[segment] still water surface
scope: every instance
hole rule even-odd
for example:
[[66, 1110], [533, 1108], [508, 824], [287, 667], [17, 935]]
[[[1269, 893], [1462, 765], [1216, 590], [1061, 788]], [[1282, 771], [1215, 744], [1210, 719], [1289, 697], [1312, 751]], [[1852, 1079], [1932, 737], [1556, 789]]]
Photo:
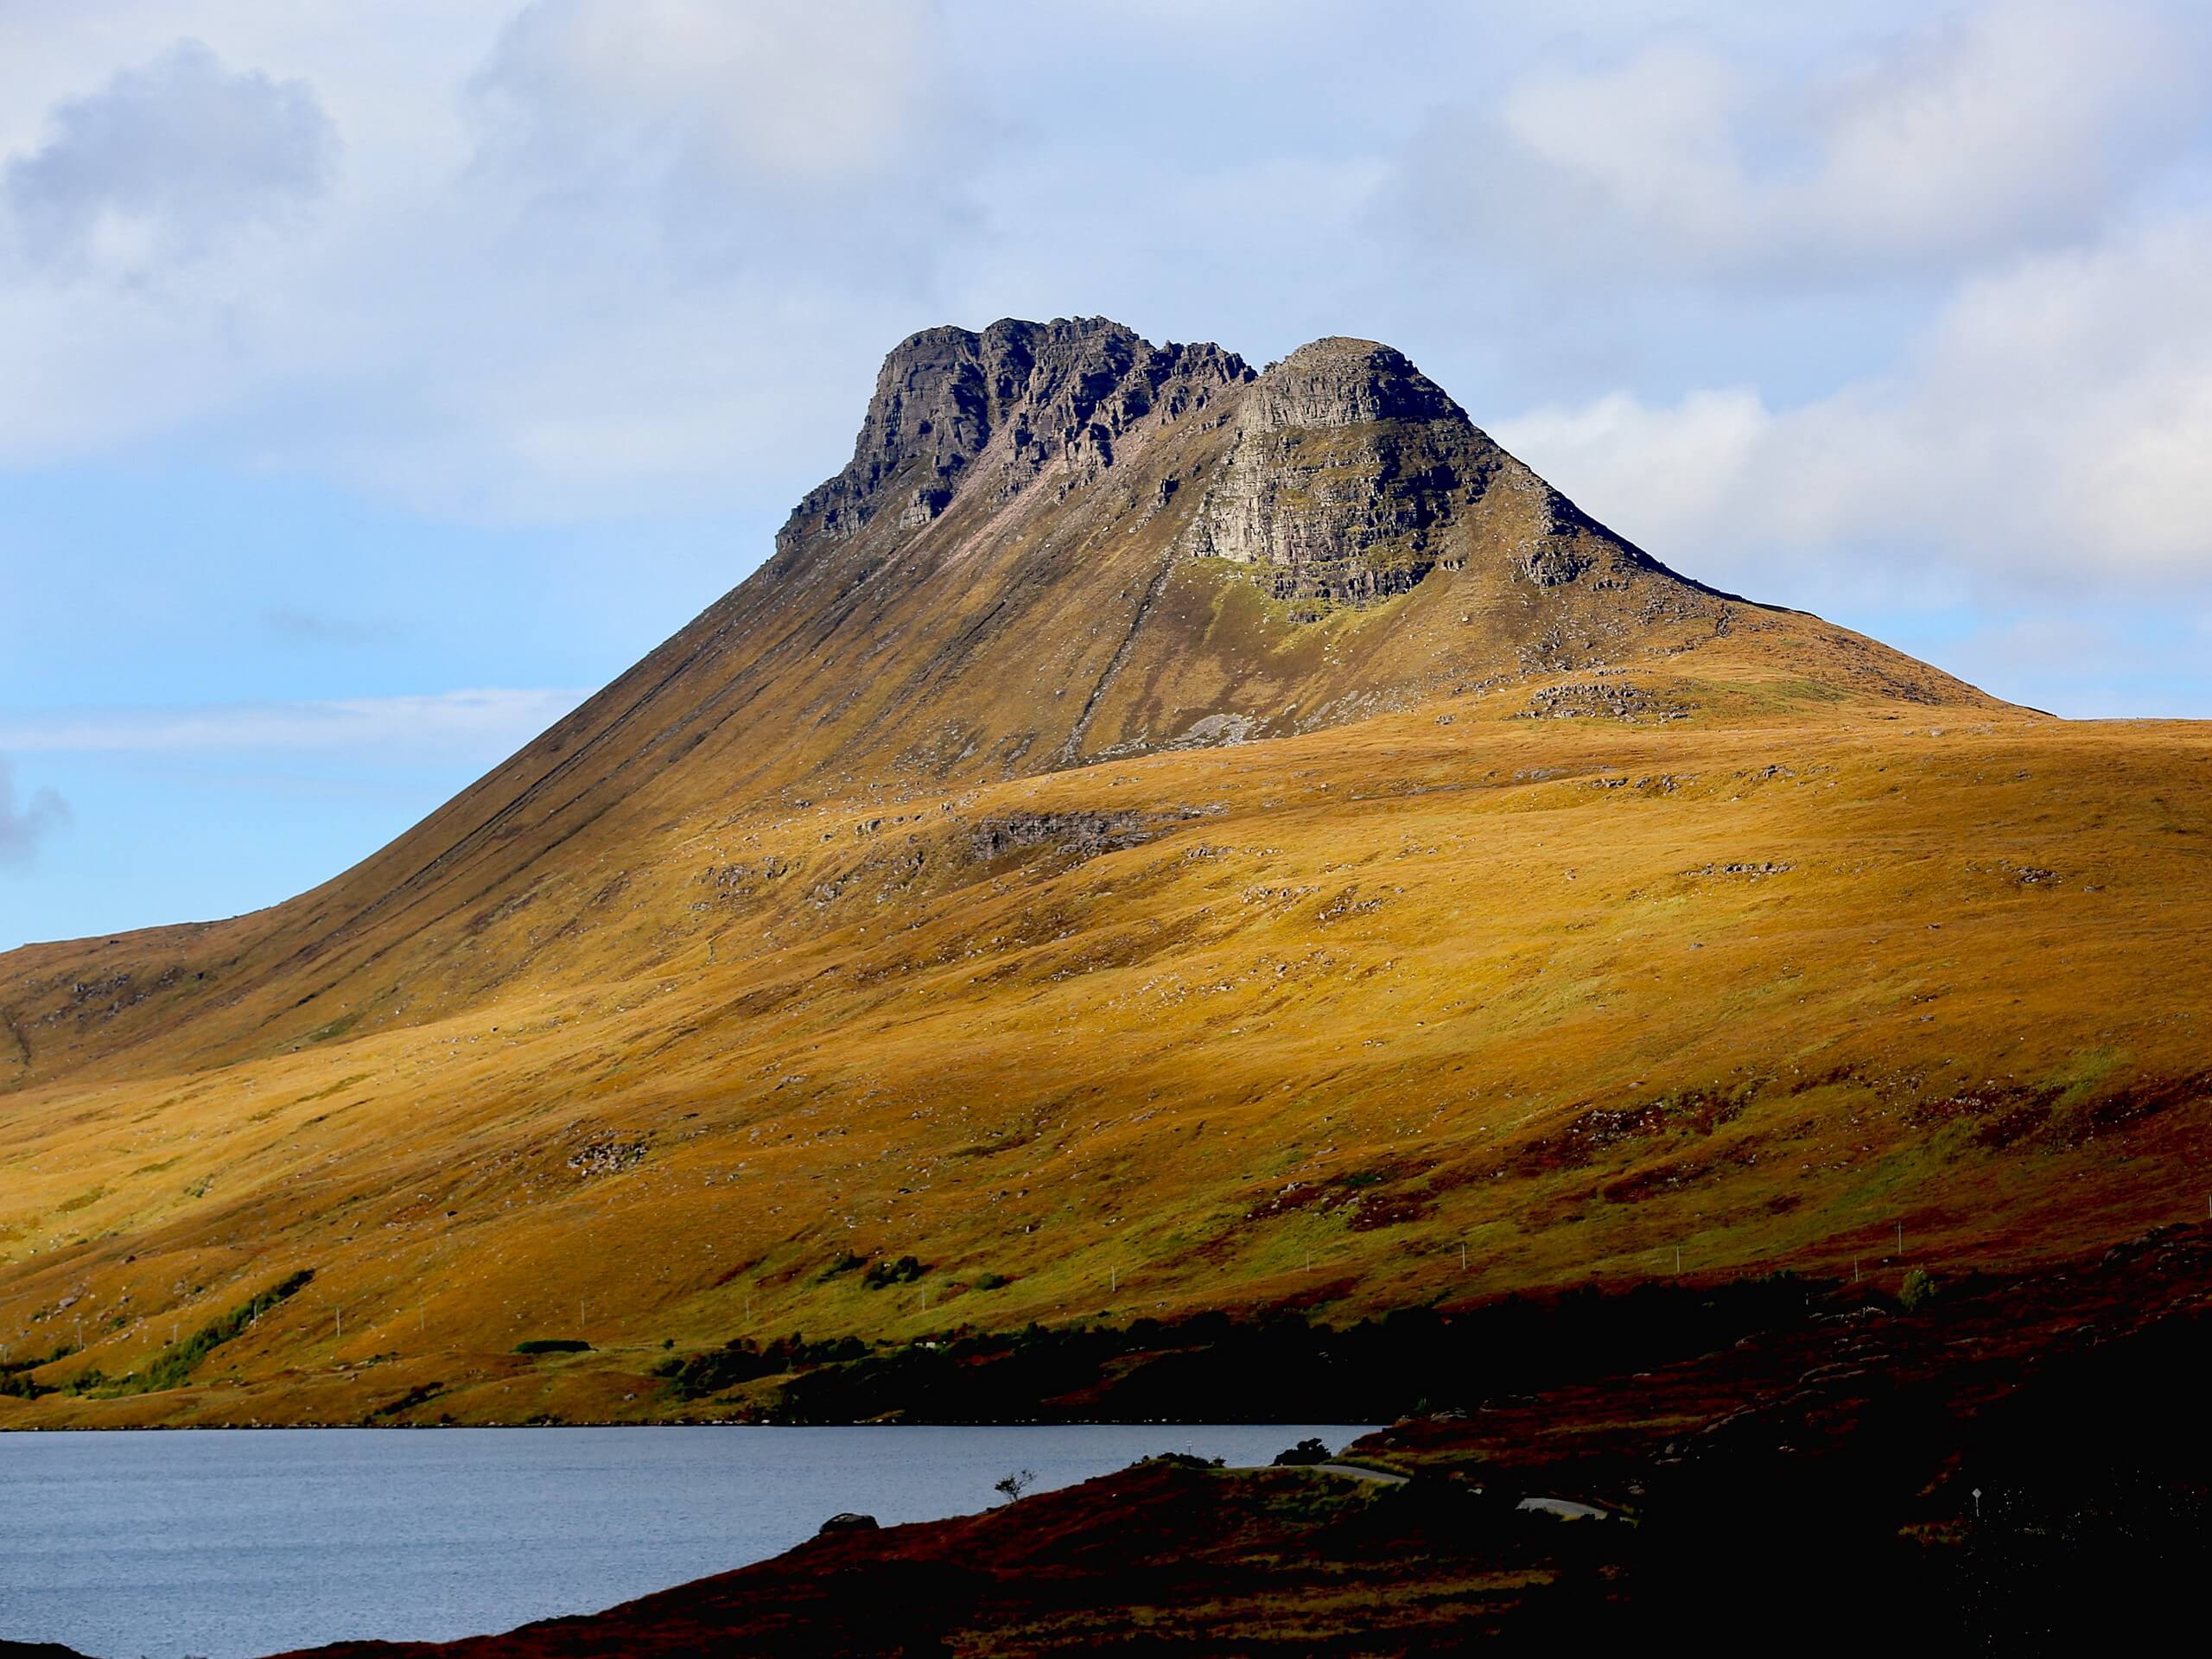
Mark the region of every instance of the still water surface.
[[1352, 1426], [702, 1427], [389, 1431], [282, 1431], [0, 1434], [0, 1640], [60, 1642], [99, 1659], [243, 1659], [340, 1639], [442, 1640], [607, 1605], [780, 1553], [840, 1510], [864, 1510], [888, 1525], [977, 1510], [996, 1501], [992, 1484], [1020, 1467], [1035, 1471], [1040, 1488], [1069, 1484], [1169, 1449], [1255, 1464], [1308, 1434], [1338, 1447], [1363, 1431]]

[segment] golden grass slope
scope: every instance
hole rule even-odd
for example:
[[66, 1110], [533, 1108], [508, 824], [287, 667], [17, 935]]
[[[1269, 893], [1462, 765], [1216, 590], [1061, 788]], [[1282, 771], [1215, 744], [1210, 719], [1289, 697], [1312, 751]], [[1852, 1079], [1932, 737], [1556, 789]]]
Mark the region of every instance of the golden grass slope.
[[[1902, 1221], [1914, 1257], [2065, 1251], [2202, 1203], [2207, 734], [2196, 726], [2071, 726], [2012, 708], [1847, 631], [1699, 588], [1587, 519], [1491, 442], [1403, 359], [1367, 341], [1322, 340], [1256, 377], [1217, 347], [1157, 348], [1097, 320], [920, 334], [889, 359], [849, 466], [800, 504], [768, 565], [570, 717], [374, 857], [299, 899], [235, 921], [28, 948], [0, 961], [0, 1337], [53, 1385], [96, 1367], [125, 1393], [0, 1402], [0, 1422], [369, 1421], [646, 1415], [669, 1408], [642, 1377], [663, 1345], [791, 1331], [878, 1334], [1304, 1299], [1350, 1311], [1597, 1278], [1874, 1263]], [[317, 1276], [172, 1390], [129, 1393], [165, 1346], [303, 1268]], [[927, 1271], [887, 1288], [835, 1263], [912, 1255]], [[525, 1337], [588, 1338], [592, 1354], [534, 1361], [511, 1351]]]
[[[1307, 735], [978, 785], [883, 817], [869, 797], [741, 813], [622, 875], [638, 912], [696, 904], [644, 962], [618, 916], [598, 973], [493, 998], [454, 1015], [211, 1068], [31, 1084], [10, 1096], [0, 1184], [0, 1339], [30, 1352], [83, 1331], [85, 1351], [39, 1374], [130, 1373], [185, 1330], [302, 1266], [319, 1276], [176, 1392], [0, 1405], [10, 1422], [359, 1421], [403, 1401], [397, 1418], [626, 1417], [666, 1410], [642, 1375], [663, 1347], [791, 1330], [870, 1334], [1308, 1299], [1345, 1312], [1601, 1277], [1773, 1270], [1895, 1273], [1896, 1227], [1912, 1262], [2002, 1262], [2071, 1252], [2204, 1206], [2212, 733], [2186, 724], [2082, 724], [1862, 699], [1803, 712], [1801, 689], [1708, 654], [1690, 677], [1638, 680], [1679, 718], [1525, 718], [1582, 693], [1516, 686]], [[876, 1290], [825, 1269], [847, 1253], [928, 1263], [918, 1282]], [[549, 1363], [510, 1353], [528, 1336], [582, 1336], [596, 1352]]]

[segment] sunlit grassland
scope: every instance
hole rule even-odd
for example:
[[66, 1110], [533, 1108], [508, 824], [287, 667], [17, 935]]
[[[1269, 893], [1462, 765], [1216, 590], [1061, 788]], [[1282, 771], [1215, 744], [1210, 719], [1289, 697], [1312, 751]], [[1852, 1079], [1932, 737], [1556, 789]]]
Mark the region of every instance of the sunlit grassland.
[[[0, 1339], [42, 1353], [84, 1322], [84, 1351], [41, 1376], [156, 1374], [173, 1322], [207, 1321], [298, 1267], [315, 1279], [222, 1344], [224, 1382], [188, 1370], [130, 1400], [6, 1402], [7, 1421], [348, 1421], [434, 1382], [433, 1417], [641, 1416], [673, 1408], [646, 1375], [664, 1351], [747, 1335], [880, 1336], [1298, 1301], [1325, 1315], [1601, 1280], [1756, 1274], [1783, 1268], [1900, 1276], [1907, 1263], [2028, 1261], [2202, 1211], [2208, 1060], [2198, 988], [2212, 981], [2212, 737], [2187, 725], [2085, 725], [1819, 698], [1797, 683], [1750, 675], [1678, 685], [1700, 712], [1670, 724], [1518, 719], [1524, 694], [1469, 696], [1308, 737], [1103, 765], [902, 804], [911, 830], [856, 833], [880, 805], [828, 800], [729, 823], [682, 823], [626, 860], [624, 884], [555, 969], [523, 969], [421, 1023], [375, 1023], [208, 1068], [149, 1047], [109, 1070], [0, 1096]], [[978, 861], [973, 828], [1004, 814], [1141, 816], [1141, 843], [1082, 856], [1053, 842]], [[736, 903], [702, 905], [698, 872], [710, 837], [799, 870]], [[925, 1269], [892, 1284], [823, 1270], [844, 1254]], [[534, 1364], [515, 1344], [554, 1332], [594, 1351]]]

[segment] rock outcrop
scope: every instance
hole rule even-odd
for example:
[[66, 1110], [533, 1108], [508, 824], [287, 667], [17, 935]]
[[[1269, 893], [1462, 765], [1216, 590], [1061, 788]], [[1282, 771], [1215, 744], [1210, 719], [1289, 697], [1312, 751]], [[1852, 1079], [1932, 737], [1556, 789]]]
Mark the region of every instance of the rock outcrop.
[[1371, 341], [1333, 337], [1311, 343], [1262, 373], [1240, 400], [1234, 447], [1188, 535], [1187, 551], [1243, 566], [1277, 600], [1303, 601], [1309, 617], [1332, 605], [1370, 605], [1409, 590], [1438, 568], [1460, 569], [1479, 540], [1473, 520], [1516, 520], [1510, 536], [1525, 576], [1542, 587], [1573, 581], [1600, 564], [1651, 562], [1581, 515], [1470, 421], [1463, 410], [1399, 352]]
[[782, 551], [811, 533], [838, 539], [855, 535], [885, 510], [894, 512], [900, 528], [916, 528], [937, 518], [972, 480], [1001, 500], [1019, 493], [1056, 463], [1077, 483], [1113, 465], [1122, 437], [1147, 421], [1173, 420], [1252, 378], [1252, 372], [1237, 355], [1210, 344], [1154, 346], [1120, 324], [1099, 317], [1036, 322], [1002, 319], [979, 334], [951, 326], [923, 331], [901, 342], [887, 358], [848, 467], [802, 499], [777, 539]]

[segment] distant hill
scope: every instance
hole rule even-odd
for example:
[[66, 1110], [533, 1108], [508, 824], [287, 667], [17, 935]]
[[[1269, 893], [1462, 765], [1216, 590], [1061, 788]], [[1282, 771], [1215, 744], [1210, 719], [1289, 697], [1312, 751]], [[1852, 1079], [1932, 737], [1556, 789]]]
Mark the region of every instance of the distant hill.
[[[209, 1319], [303, 1268], [315, 1281], [194, 1367], [193, 1387], [9, 1409], [113, 1419], [394, 1414], [641, 1415], [665, 1404], [642, 1373], [663, 1341], [805, 1328], [869, 1333], [1302, 1298], [1356, 1307], [1645, 1273], [1846, 1259], [1904, 1218], [1930, 1247], [2012, 1254], [2164, 1213], [2173, 1155], [2200, 1144], [2206, 1059], [2187, 987], [2205, 982], [2207, 737], [2195, 726], [2075, 726], [2014, 708], [1847, 630], [1704, 588], [1591, 519], [1495, 443], [1402, 354], [1368, 340], [1322, 340], [1257, 372], [1217, 346], [1154, 346], [1103, 319], [923, 332], [887, 358], [849, 465], [798, 504], [766, 565], [607, 690], [386, 849], [321, 887], [255, 916], [0, 956], [0, 1330], [28, 1353], [86, 1322], [86, 1351], [36, 1374], [148, 1372], [175, 1322]], [[556, 1363], [510, 1352], [519, 1339], [579, 1337], [594, 1348]], [[870, 1287], [861, 1263], [912, 1255], [916, 1270]]]

